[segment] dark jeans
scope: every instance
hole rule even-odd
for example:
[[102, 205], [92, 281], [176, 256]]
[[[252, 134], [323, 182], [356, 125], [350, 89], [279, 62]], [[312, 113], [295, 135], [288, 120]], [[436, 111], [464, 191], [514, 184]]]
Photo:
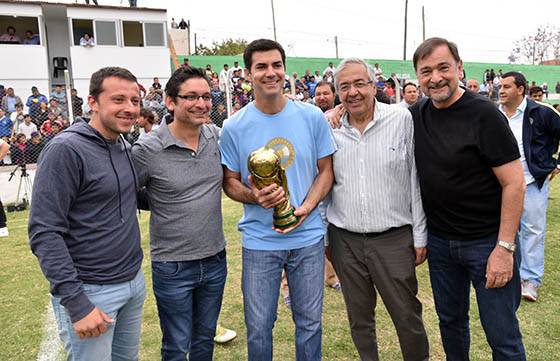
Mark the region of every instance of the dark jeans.
[[190, 361], [212, 361], [214, 345], [213, 340], [221, 307], [223, 293], [227, 274], [226, 251], [224, 250], [217, 254], [200, 260], [176, 262], [162, 262], [152, 261], [153, 285], [163, 337], [162, 342], [162, 360], [178, 360], [185, 361], [188, 353]]
[[514, 256], [513, 277], [503, 288], [489, 289], [485, 288], [487, 260], [497, 241], [497, 234], [485, 238], [465, 241], [444, 240], [428, 232], [428, 260], [431, 282], [443, 345], [448, 361], [468, 361], [470, 344], [469, 316], [470, 286], [471, 282], [475, 290], [481, 322], [488, 342], [492, 350], [492, 360], [497, 361], [526, 361], [526, 356], [516, 314], [520, 301], [519, 252]]
[[2, 228], [6, 227], [6, 221], [7, 221], [5, 212], [1, 200], [0, 201], [0, 228]]

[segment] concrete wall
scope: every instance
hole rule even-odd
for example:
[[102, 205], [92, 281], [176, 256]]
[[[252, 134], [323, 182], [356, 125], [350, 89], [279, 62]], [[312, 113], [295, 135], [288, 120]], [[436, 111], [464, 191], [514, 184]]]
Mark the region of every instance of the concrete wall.
[[189, 30], [175, 29], [168, 29], [169, 35], [170, 35], [174, 45], [177, 56], [187, 56], [191, 54], [190, 47], [190, 37]]
[[[49, 72], [46, 46], [40, 45], [22, 45], [0, 44], [0, 83], [6, 87], [13, 87], [16, 95], [20, 96], [24, 103], [31, 93], [30, 88], [36, 85], [43, 94], [48, 94], [49, 77]], [[13, 15], [29, 17], [39, 17], [42, 12], [40, 5], [16, 3], [0, 3], [0, 14], [7, 15]], [[14, 18], [14, 25], [17, 29], [17, 18]], [[44, 43], [44, 34], [41, 34], [42, 38], [42, 43]], [[3, 33], [6, 29], [0, 29]], [[41, 26], [39, 26], [41, 32]]]

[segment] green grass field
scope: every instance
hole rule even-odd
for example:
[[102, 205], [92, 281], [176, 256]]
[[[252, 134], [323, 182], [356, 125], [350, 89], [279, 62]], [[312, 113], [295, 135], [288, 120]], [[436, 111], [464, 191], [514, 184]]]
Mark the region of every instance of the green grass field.
[[[27, 361], [36, 359], [43, 336], [43, 321], [49, 300], [47, 283], [41, 273], [36, 259], [29, 250], [27, 239], [27, 211], [7, 214], [10, 237], [0, 239], [0, 323], [2, 331], [0, 354], [0, 360]], [[560, 256], [560, 180], [554, 180], [549, 204], [546, 252], [546, 273], [538, 304], [523, 302], [518, 312], [529, 361], [556, 361], [560, 359]], [[228, 260], [229, 274], [224, 297], [220, 323], [239, 332], [237, 339], [226, 345], [216, 347], [215, 360], [246, 360], [246, 335], [243, 318], [243, 307], [241, 289], [241, 253], [240, 236], [235, 226], [241, 214], [241, 206], [225, 198], [223, 205], [224, 217], [224, 227], [228, 241]], [[324, 301], [323, 354], [325, 360], [357, 360], [358, 356], [352, 343], [342, 295], [336, 291], [326, 288]], [[149, 214], [145, 212], [139, 217], [143, 238], [143, 247], [146, 254], [144, 268], [149, 291], [144, 310], [141, 356], [141, 360], [158, 360], [161, 334], [151, 284], [147, 238]], [[420, 291], [419, 296], [424, 305], [424, 318], [430, 341], [432, 360], [444, 360], [426, 264], [418, 268]], [[294, 328], [289, 311], [279, 299], [278, 318], [274, 332], [274, 355], [277, 360], [295, 360], [294, 341]], [[400, 351], [394, 328], [383, 306], [380, 302], [377, 311], [377, 327], [381, 360], [401, 360]], [[472, 343], [471, 350], [472, 360], [491, 360], [491, 354], [480, 325], [474, 295], [471, 309]]]

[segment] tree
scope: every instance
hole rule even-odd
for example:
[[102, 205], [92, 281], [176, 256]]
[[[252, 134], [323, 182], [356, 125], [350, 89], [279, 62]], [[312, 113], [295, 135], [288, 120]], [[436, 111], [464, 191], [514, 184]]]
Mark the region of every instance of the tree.
[[512, 50], [512, 54], [507, 58], [511, 61], [512, 57], [522, 57], [532, 64], [539, 63], [550, 57], [558, 57], [560, 54], [560, 29], [547, 25], [548, 26], [539, 27], [535, 34], [523, 37], [522, 39], [515, 42], [515, 48]]
[[202, 44], [198, 45], [195, 52], [199, 55], [237, 55], [242, 54], [248, 44], [247, 40], [241, 39], [231, 39], [222, 40], [221, 44], [216, 41], [213, 41], [211, 47], [208, 47]]

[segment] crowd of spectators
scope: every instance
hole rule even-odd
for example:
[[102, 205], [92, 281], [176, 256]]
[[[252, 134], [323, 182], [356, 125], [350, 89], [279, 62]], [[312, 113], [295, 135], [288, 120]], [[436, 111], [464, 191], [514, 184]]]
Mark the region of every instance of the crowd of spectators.
[[[62, 130], [69, 126], [67, 97], [64, 89], [61, 85], [56, 85], [48, 97], [40, 92], [34, 85], [31, 89], [31, 93], [24, 102], [20, 96], [16, 94], [12, 87], [5, 88], [0, 84], [0, 136], [10, 147], [10, 151], [7, 156], [0, 160], [0, 165], [22, 165], [36, 162], [43, 147]], [[72, 88], [71, 97], [72, 108], [75, 116], [81, 116], [83, 112], [83, 99], [79, 97], [76, 90]]]
[[40, 45], [40, 39], [39, 35], [35, 33], [31, 30], [26, 30], [23, 40], [16, 33], [16, 28], [13, 26], [9, 26], [6, 28], [6, 32], [0, 35], [0, 44], [13, 44], [36, 45]]
[[[0, 86], [0, 137], [11, 146], [10, 154], [0, 161], [0, 165], [27, 163], [35, 163], [41, 150], [46, 143], [69, 125], [67, 97], [64, 87], [59, 85], [54, 87], [48, 97], [42, 94], [37, 87], [33, 86], [25, 102], [15, 93], [13, 88]], [[225, 63], [218, 73], [209, 63], [205, 69], [211, 85], [212, 107], [210, 118], [213, 123], [221, 127], [228, 116], [227, 92], [230, 96], [232, 115], [254, 99], [252, 85], [237, 61], [231, 66]], [[159, 77], [154, 77], [152, 84], [147, 88], [138, 83], [143, 99], [143, 109], [140, 117], [128, 136], [128, 140], [132, 143], [156, 129], [159, 123], [167, 113], [164, 101], [164, 85], [159, 82]], [[378, 62], [374, 66], [374, 79], [377, 89], [376, 99], [381, 102], [394, 105], [400, 97], [399, 105], [407, 108], [423, 96], [419, 87], [413, 82], [403, 79], [398, 79], [394, 72], [387, 76]], [[334, 84], [334, 65], [331, 61], [323, 71], [306, 69], [303, 75], [293, 72], [290, 76], [286, 75], [284, 90], [287, 97], [322, 107], [315, 93], [318, 84]], [[494, 100], [498, 99], [498, 88], [502, 73], [501, 69], [496, 72], [492, 69], [487, 69], [480, 80], [464, 76], [462, 81], [466, 88]], [[72, 88], [70, 99], [74, 116], [87, 116], [87, 106], [76, 90]], [[528, 95], [538, 101], [548, 97], [549, 90], [546, 82], [539, 86], [533, 81], [527, 88]], [[560, 80], [553, 89], [560, 94]], [[182, 66], [186, 67], [190, 66], [187, 57]], [[401, 95], [397, 97], [397, 87]], [[335, 104], [339, 103], [335, 95]], [[555, 104], [556, 109], [560, 109], [559, 105]]]

